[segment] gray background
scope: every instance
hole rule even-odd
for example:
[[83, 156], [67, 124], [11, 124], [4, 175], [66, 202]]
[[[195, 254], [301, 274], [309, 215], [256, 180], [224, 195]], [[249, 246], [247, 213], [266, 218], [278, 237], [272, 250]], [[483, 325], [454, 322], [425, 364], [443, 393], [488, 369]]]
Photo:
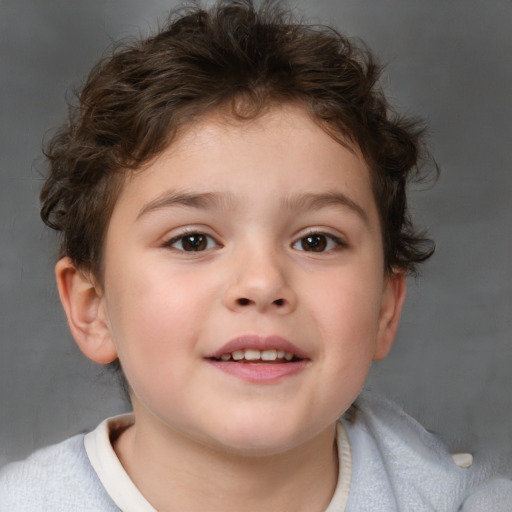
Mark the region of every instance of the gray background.
[[[373, 368], [369, 385], [393, 398], [430, 429], [438, 432], [454, 450], [497, 450], [512, 460], [512, 281], [511, 277], [512, 247], [512, 120], [512, 1], [491, 0], [430, 1], [426, 0], [301, 0], [296, 5], [309, 19], [336, 24], [346, 35], [362, 37], [388, 67], [383, 80], [391, 100], [399, 110], [429, 118], [431, 148], [443, 172], [438, 184], [413, 194], [413, 208], [418, 222], [428, 227], [438, 246], [436, 256], [425, 268], [421, 280], [409, 282], [409, 296], [399, 336], [390, 357]], [[69, 88], [80, 84], [88, 70], [113, 40], [150, 31], [174, 2], [151, 0], [0, 0], [0, 457], [0, 465], [81, 430], [91, 428], [104, 417], [126, 409], [111, 378], [81, 356], [68, 333], [53, 281], [55, 240], [38, 218], [38, 196], [44, 164], [40, 155], [41, 143], [64, 119]]]

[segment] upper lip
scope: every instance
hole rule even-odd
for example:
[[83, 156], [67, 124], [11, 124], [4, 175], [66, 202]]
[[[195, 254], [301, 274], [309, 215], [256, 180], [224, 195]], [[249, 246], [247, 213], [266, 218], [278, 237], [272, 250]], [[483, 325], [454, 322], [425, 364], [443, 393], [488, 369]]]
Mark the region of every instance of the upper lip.
[[206, 355], [205, 358], [219, 358], [224, 354], [229, 354], [236, 351], [249, 349], [262, 351], [275, 349], [294, 354], [297, 358], [304, 359], [309, 359], [305, 352], [288, 340], [279, 336], [271, 335], [245, 334], [234, 338], [229, 341], [220, 348]]

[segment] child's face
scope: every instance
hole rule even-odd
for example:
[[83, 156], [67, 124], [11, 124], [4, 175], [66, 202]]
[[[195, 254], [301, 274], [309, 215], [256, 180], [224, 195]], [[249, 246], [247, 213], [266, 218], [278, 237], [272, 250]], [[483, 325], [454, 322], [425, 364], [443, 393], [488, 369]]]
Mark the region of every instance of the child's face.
[[[136, 421], [224, 449], [262, 454], [279, 453], [327, 431], [358, 395], [373, 359], [383, 358], [392, 342], [403, 295], [403, 276], [385, 276], [379, 219], [372, 192], [368, 168], [360, 155], [335, 142], [299, 108], [278, 109], [246, 124], [212, 115], [188, 129], [148, 167], [127, 180], [115, 207], [106, 237], [104, 287], [100, 302], [110, 337], [133, 391]], [[278, 358], [269, 362], [234, 361], [245, 350], [265, 350], [264, 357]], [[280, 352], [292, 352], [295, 358], [289, 363]]]

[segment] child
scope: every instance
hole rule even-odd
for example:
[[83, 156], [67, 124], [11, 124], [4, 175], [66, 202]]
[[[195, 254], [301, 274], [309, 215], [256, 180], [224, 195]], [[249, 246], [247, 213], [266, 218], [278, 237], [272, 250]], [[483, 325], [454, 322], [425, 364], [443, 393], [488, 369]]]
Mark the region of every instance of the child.
[[92, 432], [39, 451], [25, 461], [7, 466], [0, 474], [0, 510], [17, 511], [309, 511], [401, 511], [510, 510], [512, 483], [492, 478], [476, 464], [461, 469], [439, 442], [394, 406], [361, 391], [372, 361], [385, 358], [394, 340], [405, 295], [405, 278], [433, 253], [431, 244], [414, 230], [407, 209], [405, 185], [421, 159], [421, 131], [415, 123], [393, 116], [376, 84], [379, 71], [372, 58], [332, 30], [296, 24], [276, 8], [268, 7], [258, 12], [247, 2], [222, 2], [208, 12], [195, 7], [176, 16], [157, 36], [125, 48], [93, 69], [68, 126], [57, 135], [46, 150], [51, 170], [41, 193], [43, 221], [61, 233], [61, 253], [55, 270], [59, 292], [74, 338], [87, 358], [123, 369], [134, 413], [106, 420]]

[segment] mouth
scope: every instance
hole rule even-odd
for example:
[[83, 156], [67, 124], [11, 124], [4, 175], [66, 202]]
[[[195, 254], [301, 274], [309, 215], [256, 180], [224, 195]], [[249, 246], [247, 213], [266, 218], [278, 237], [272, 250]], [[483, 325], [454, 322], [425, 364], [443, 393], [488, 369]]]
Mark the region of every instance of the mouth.
[[253, 334], [246, 334], [232, 339], [215, 351], [205, 355], [205, 358], [215, 361], [246, 363], [287, 363], [300, 361], [309, 359], [308, 355], [301, 349], [293, 343], [279, 336], [274, 335], [268, 336]]
[[310, 361], [309, 357], [295, 345], [281, 337], [273, 336], [268, 337], [255, 335], [245, 335], [232, 340], [213, 353], [207, 355], [205, 359], [216, 368], [231, 375], [252, 382], [267, 383], [278, 382], [285, 378], [296, 374], [305, 369]]
[[244, 363], [257, 364], [257, 363], [272, 364], [280, 364], [301, 361], [302, 359], [293, 353], [279, 349], [267, 349], [263, 350], [253, 349], [242, 349], [221, 354], [220, 357], [212, 357], [211, 359], [216, 361]]

